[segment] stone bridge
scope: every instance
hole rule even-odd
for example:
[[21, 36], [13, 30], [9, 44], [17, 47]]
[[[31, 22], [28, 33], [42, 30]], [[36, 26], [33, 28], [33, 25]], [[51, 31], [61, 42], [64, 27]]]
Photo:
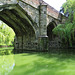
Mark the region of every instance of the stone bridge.
[[48, 48], [48, 41], [50, 41], [54, 39], [55, 37], [52, 33], [52, 29], [58, 25], [58, 24], [63, 23], [64, 19], [64, 17], [62, 20], [62, 16], [59, 12], [49, 5], [42, 0], [0, 0], [0, 20], [2, 20], [4, 22], [13, 29], [16, 35], [15, 38], [14, 43], [14, 47], [16, 50], [17, 51], [23, 52], [21, 51], [24, 50], [47, 50]]

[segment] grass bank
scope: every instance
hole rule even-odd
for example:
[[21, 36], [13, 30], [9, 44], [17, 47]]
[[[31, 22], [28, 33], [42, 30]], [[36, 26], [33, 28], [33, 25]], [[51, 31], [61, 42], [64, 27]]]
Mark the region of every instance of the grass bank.
[[16, 54], [14, 55], [15, 61], [15, 66], [13, 70], [8, 74], [11, 75], [75, 75], [75, 55], [71, 55], [61, 54], [60, 55], [54, 54], [41, 53], [37, 54], [39, 53], [24, 53], [22, 54]]

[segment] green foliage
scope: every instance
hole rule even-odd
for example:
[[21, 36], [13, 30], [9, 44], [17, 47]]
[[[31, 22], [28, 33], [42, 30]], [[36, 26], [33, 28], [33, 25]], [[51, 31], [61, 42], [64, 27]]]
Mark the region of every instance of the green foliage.
[[60, 24], [56, 27], [53, 29], [53, 33], [60, 36], [62, 40], [63, 38], [66, 44], [67, 43], [68, 46], [72, 46], [72, 41], [74, 41], [75, 39], [74, 32], [75, 34], [75, 0], [67, 0], [63, 5], [62, 7], [64, 8], [64, 15], [67, 11], [69, 14], [69, 16], [66, 21], [65, 24]]
[[10, 27], [5, 24], [6, 23], [1, 22], [0, 27], [0, 45], [12, 45], [12, 43], [14, 40], [15, 33], [14, 32]]
[[75, 5], [75, 0], [68, 0], [61, 6], [65, 8], [65, 13], [67, 10], [68, 8], [70, 12], [71, 8], [72, 9], [74, 10], [75, 8], [74, 9]]
[[[75, 38], [74, 37], [74, 28], [75, 30], [74, 25], [73, 23], [67, 23], [63, 24], [60, 24], [56, 27], [53, 29], [53, 33], [56, 35], [59, 35], [62, 40], [64, 37], [64, 42], [70, 45], [71, 46], [72, 46], [72, 42]], [[72, 41], [72, 39], [73, 39], [73, 40]]]
[[12, 54], [14, 47], [3, 47], [5, 48], [0, 48], [0, 55], [8, 55]]
[[8, 50], [0, 50], [0, 55], [8, 55], [12, 54], [12, 50], [6, 49]]

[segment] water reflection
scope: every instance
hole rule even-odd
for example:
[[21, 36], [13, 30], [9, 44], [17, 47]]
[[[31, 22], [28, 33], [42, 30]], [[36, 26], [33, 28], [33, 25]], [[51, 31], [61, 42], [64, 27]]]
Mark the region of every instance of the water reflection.
[[14, 65], [15, 67], [14, 55], [12, 54], [10, 55], [0, 55], [0, 75], [8, 75], [8, 74], [12, 69], [13, 71]]

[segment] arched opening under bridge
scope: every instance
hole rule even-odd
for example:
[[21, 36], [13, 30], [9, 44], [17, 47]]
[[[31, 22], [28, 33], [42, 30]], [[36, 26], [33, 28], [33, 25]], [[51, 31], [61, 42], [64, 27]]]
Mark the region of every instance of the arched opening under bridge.
[[0, 21], [0, 47], [6, 47], [11, 46], [9, 47], [13, 46], [14, 42], [14, 39], [15, 33], [11, 27], [10, 27], [2, 21]]
[[52, 31], [55, 27], [56, 25], [57, 24], [53, 21], [52, 23], [51, 21], [47, 27], [47, 34], [48, 38], [50, 41], [54, 39], [55, 37], [55, 36]]
[[[24, 49], [29, 47], [29, 44], [31, 48], [31, 42], [35, 41], [36, 36], [35, 33], [35, 26], [34, 28], [33, 23], [30, 16], [18, 6], [14, 9], [8, 9], [10, 8], [6, 9], [8, 8], [2, 10], [1, 12], [0, 10], [0, 20], [1, 20], [14, 30], [15, 34], [15, 36], [14, 45], [15, 49]], [[30, 47], [29, 49], [31, 49]]]

